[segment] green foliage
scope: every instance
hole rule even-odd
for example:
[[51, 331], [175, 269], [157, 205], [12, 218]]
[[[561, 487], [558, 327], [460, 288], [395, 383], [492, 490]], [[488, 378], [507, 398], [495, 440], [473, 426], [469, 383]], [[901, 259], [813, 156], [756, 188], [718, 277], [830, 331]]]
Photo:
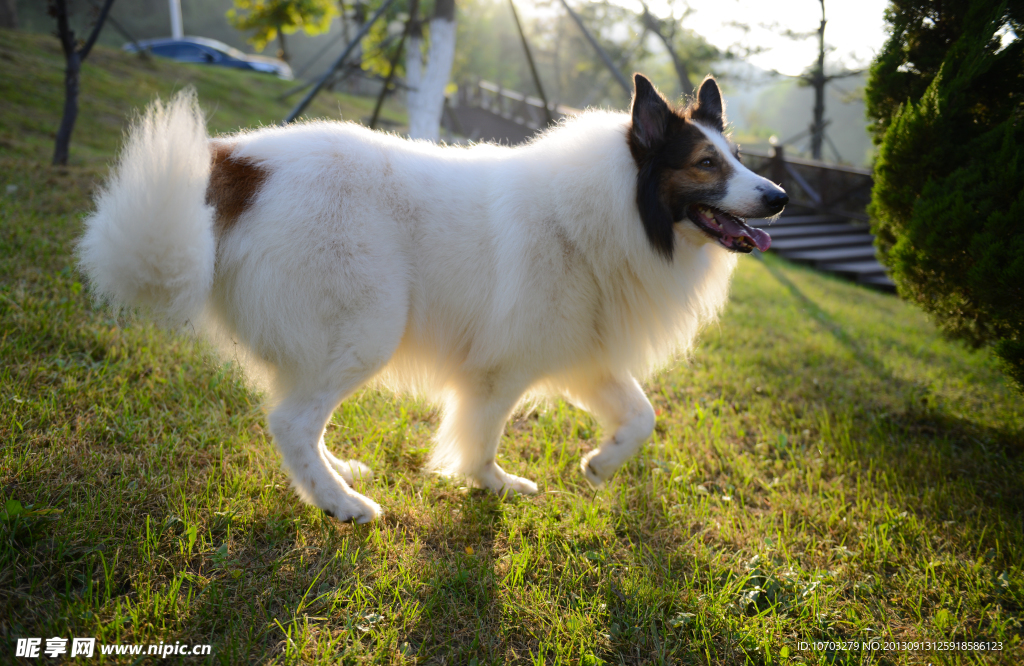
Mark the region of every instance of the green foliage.
[[[400, 76], [405, 76], [405, 59], [403, 53], [395, 54], [401, 43], [404, 50], [410, 47], [408, 40], [403, 43], [401, 38], [409, 19], [408, 6], [402, 7], [403, 3], [395, 3], [385, 13], [383, 17], [372, 25], [367, 35], [363, 40], [361, 67], [366, 73], [385, 78], [390, 70], [391, 61], [397, 57], [395, 61], [396, 73]], [[416, 14], [421, 22], [428, 15], [429, 8], [433, 3], [421, 2]], [[421, 25], [422, 32], [429, 35], [428, 25]], [[376, 12], [376, 6], [371, 9], [367, 8], [367, 16], [371, 10]]]
[[328, 30], [332, 19], [338, 14], [338, 9], [332, 0], [234, 0], [235, 7], [227, 12], [227, 17], [232, 26], [240, 30], [255, 30], [255, 34], [248, 40], [260, 52], [282, 32], [289, 35], [301, 29], [309, 35], [316, 35]]
[[901, 295], [922, 305], [946, 333], [976, 346], [991, 344], [1011, 375], [1024, 389], [1024, 104], [1024, 42], [1020, 38], [1001, 44], [999, 30], [1020, 31], [1024, 2], [994, 6], [984, 0], [973, 0], [948, 9], [936, 2], [904, 2], [894, 2], [886, 15], [895, 32], [872, 68], [867, 95], [869, 113], [873, 114], [880, 148], [876, 164], [872, 211], [881, 260], [890, 268]]
[[[891, 30], [890, 37], [871, 67], [870, 80], [865, 95], [868, 116], [872, 119], [876, 143], [880, 143], [897, 109], [908, 100], [920, 100], [946, 60], [953, 45], [970, 29], [976, 30], [980, 12], [988, 11], [1001, 17], [996, 30], [981, 38], [987, 51], [994, 52], [1000, 48], [1000, 39], [995, 33], [1003, 27], [1013, 30], [1019, 35], [1024, 21], [1024, 2], [1013, 0], [1002, 5], [1005, 11], [999, 11], [1000, 5], [992, 2], [950, 2], [946, 0], [893, 0], [885, 14]], [[1005, 105], [1013, 105], [1012, 98], [1004, 93], [1019, 73], [1020, 40], [1000, 60], [987, 63], [987, 74], [972, 81], [972, 91], [997, 113], [1007, 111]], [[968, 19], [974, 27], [967, 28]], [[1015, 51], [1018, 55], [1017, 60], [1012, 55]]]

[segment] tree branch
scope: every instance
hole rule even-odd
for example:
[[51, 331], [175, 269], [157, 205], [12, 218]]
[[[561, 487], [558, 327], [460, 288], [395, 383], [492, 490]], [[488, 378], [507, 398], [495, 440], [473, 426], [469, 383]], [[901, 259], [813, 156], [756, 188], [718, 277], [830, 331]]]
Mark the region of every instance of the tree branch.
[[827, 81], [846, 78], [859, 75], [864, 73], [867, 69], [859, 69], [855, 70], [847, 70], [835, 74], [831, 74], [825, 77]]
[[75, 44], [74, 33], [70, 28], [68, 19], [67, 0], [52, 0], [51, 9], [57, 20], [58, 28], [58, 32], [57, 36], [61, 43], [63, 51], [66, 57], [70, 57], [75, 52]]
[[114, 0], [106, 0], [98, 16], [92, 32], [87, 41], [80, 51], [80, 59], [84, 62], [98, 38]]
[[665, 29], [664, 23], [651, 13], [645, 1], [641, 0], [643, 11], [641, 19], [645, 28], [655, 33], [662, 41], [672, 60], [674, 68], [680, 83], [682, 93], [687, 96], [693, 95], [694, 89], [689, 77], [688, 67], [683, 59], [679, 55], [671, 41], [676, 31], [674, 27], [670, 34]]

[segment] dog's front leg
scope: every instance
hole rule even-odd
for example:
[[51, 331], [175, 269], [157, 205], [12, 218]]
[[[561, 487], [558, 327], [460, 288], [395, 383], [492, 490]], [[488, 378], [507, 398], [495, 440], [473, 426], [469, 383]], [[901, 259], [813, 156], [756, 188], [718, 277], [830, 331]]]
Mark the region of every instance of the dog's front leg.
[[538, 490], [535, 482], [506, 472], [496, 463], [496, 456], [504, 426], [524, 390], [524, 381], [519, 377], [493, 370], [488, 372], [469, 373], [459, 378], [454, 385], [457, 389], [449, 396], [433, 454], [431, 466], [443, 473], [464, 475], [477, 486], [489, 489], [499, 495], [510, 494], [534, 494]]
[[575, 403], [593, 413], [611, 435], [595, 450], [584, 456], [580, 466], [586, 478], [594, 487], [601, 487], [628, 458], [635, 454], [652, 433], [655, 425], [655, 412], [636, 380], [631, 377], [624, 379], [609, 379], [591, 386], [575, 389], [570, 397]]

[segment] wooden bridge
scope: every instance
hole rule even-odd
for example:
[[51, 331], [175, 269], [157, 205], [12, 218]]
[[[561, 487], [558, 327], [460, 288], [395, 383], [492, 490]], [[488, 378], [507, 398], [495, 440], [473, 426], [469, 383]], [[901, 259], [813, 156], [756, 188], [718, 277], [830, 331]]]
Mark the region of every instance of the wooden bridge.
[[448, 100], [449, 105], [444, 119], [448, 129], [475, 141], [493, 141], [510, 145], [522, 143], [547, 126], [549, 115], [555, 123], [564, 116], [579, 114], [580, 110], [560, 105], [552, 105], [546, 113], [541, 99], [513, 91], [487, 81], [476, 81], [459, 86], [457, 96], [452, 100]]
[[[783, 146], [774, 146], [770, 154], [743, 150], [743, 161], [749, 168], [781, 185], [792, 198], [783, 216], [770, 224], [767, 220], [753, 220], [753, 224], [767, 230], [772, 238], [771, 251], [793, 261], [810, 265], [819, 270], [841, 276], [881, 290], [894, 292], [895, 288], [884, 267], [877, 261], [866, 210], [873, 183], [870, 169], [833, 165], [822, 162], [785, 156]], [[495, 141], [512, 145], [524, 142], [547, 125], [549, 113], [553, 120], [580, 112], [569, 107], [552, 105], [546, 112], [542, 100], [484, 81], [460, 84], [457, 96], [449, 102], [444, 120], [448, 129], [472, 140]]]

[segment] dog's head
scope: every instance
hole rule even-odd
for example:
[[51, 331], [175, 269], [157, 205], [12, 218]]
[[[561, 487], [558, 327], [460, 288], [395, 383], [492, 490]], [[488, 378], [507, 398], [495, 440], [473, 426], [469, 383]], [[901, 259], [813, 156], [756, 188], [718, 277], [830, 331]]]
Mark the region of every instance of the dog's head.
[[769, 234], [746, 224], [745, 218], [769, 217], [780, 213], [788, 201], [788, 196], [780, 187], [752, 172], [741, 164], [737, 147], [723, 135], [725, 124], [724, 105], [720, 91], [713, 78], [707, 77], [700, 86], [695, 102], [684, 108], [675, 110], [643, 75], [634, 74], [635, 91], [631, 110], [632, 120], [628, 138], [630, 149], [638, 168], [637, 203], [646, 234], [654, 250], [671, 260], [674, 249], [677, 224], [691, 225], [703, 233], [702, 237], [735, 252], [750, 252], [755, 247], [765, 251], [770, 244]]

